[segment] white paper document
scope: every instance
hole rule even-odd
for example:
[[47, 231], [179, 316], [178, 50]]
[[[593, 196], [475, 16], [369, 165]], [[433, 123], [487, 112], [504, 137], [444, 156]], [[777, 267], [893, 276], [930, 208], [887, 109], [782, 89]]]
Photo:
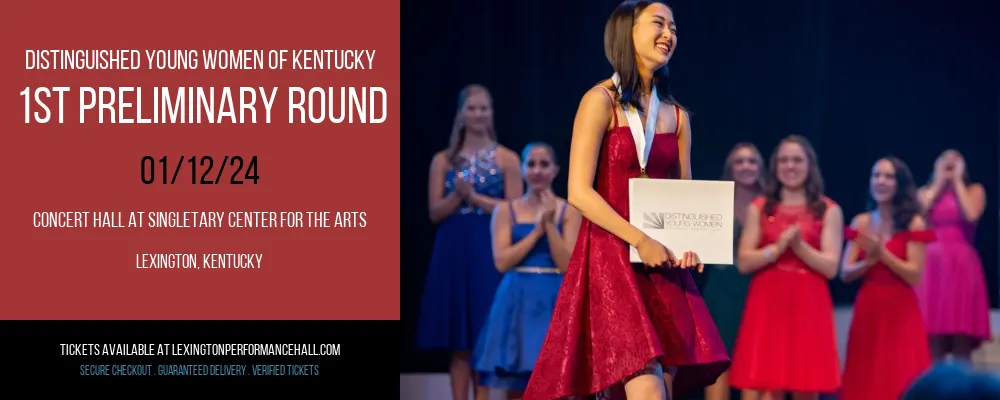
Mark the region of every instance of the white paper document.
[[[634, 178], [629, 180], [630, 223], [669, 249], [679, 258], [686, 250], [695, 252], [703, 264], [734, 264], [734, 183], [730, 181], [712, 181]], [[637, 251], [633, 246], [630, 250], [631, 263], [642, 263]]]

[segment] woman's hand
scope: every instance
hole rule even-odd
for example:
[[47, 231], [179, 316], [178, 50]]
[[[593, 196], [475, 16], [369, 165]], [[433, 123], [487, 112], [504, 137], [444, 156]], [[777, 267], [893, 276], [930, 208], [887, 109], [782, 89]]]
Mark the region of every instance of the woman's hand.
[[547, 223], [554, 223], [558, 202], [554, 194], [551, 191], [547, 190], [541, 193], [541, 208], [538, 214], [537, 220], [536, 222], [540, 225]]
[[935, 164], [934, 180], [932, 184], [936, 187], [940, 188], [946, 183], [950, 181], [954, 175], [954, 171], [950, 171], [946, 168], [946, 164], [943, 159], [939, 159]]
[[778, 244], [780, 248], [787, 248], [796, 244], [800, 240], [801, 234], [801, 229], [798, 224], [794, 224], [785, 229], [780, 236], [778, 240]]
[[860, 231], [854, 241], [854, 243], [858, 245], [860, 249], [864, 251], [867, 259], [876, 260], [881, 258], [881, 250], [883, 246], [882, 240], [869, 234], [866, 232]]
[[642, 262], [648, 267], [654, 267], [673, 266], [677, 264], [676, 259], [665, 246], [645, 234], [636, 247]]
[[952, 181], [961, 181], [965, 175], [965, 163], [963, 159], [959, 159], [956, 163], [952, 173], [951, 177], [950, 177]]
[[703, 272], [704, 266], [700, 259], [696, 253], [691, 251], [688, 251], [683, 254], [679, 267], [683, 269], [692, 268], [697, 268], [697, 272]]
[[458, 176], [456, 176], [453, 183], [456, 191], [460, 197], [464, 199], [468, 199], [475, 191], [471, 183], [465, 180]]

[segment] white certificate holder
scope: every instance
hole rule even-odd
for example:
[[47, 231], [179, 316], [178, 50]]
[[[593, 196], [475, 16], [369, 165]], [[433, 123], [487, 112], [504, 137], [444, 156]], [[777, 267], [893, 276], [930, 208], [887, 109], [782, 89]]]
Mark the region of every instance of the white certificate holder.
[[[630, 223], [672, 251], [677, 258], [687, 251], [695, 252], [703, 264], [734, 265], [734, 182], [693, 180], [634, 178], [629, 180], [629, 209]], [[634, 264], [642, 262], [635, 247], [630, 247], [630, 259]]]

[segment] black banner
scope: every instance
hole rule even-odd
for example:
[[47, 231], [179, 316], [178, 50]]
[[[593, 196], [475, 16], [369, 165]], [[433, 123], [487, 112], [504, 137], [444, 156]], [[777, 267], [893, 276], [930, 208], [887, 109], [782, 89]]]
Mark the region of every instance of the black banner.
[[111, 386], [135, 384], [169, 387], [180, 385], [243, 387], [259, 388], [273, 383], [298, 388], [322, 384], [326, 389], [358, 387], [366, 398], [395, 398], [398, 392], [397, 372], [399, 321], [0, 321], [0, 330], [4, 338], [2, 371], [6, 386], [35, 385], [38, 381], [89, 386]]

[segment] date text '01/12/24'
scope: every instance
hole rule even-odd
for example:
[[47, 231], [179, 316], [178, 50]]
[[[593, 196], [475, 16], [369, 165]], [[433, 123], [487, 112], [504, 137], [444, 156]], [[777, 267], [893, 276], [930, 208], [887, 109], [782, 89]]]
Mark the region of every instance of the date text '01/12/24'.
[[[252, 156], [249, 161], [245, 162], [243, 156], [225, 156], [217, 166], [212, 156], [203, 156], [199, 158], [195, 156], [188, 157], [180, 156], [176, 162], [168, 162], [168, 157], [164, 156], [157, 160], [150, 156], [143, 156], [141, 163], [141, 179], [144, 184], [160, 183], [165, 184], [177, 184], [179, 176], [188, 174], [183, 169], [190, 169], [191, 184], [243, 184], [247, 181], [251, 181], [257, 185], [259, 178], [257, 171], [257, 156]], [[185, 182], [186, 178], [181, 178], [181, 182]], [[172, 175], [169, 170], [173, 170]]]

